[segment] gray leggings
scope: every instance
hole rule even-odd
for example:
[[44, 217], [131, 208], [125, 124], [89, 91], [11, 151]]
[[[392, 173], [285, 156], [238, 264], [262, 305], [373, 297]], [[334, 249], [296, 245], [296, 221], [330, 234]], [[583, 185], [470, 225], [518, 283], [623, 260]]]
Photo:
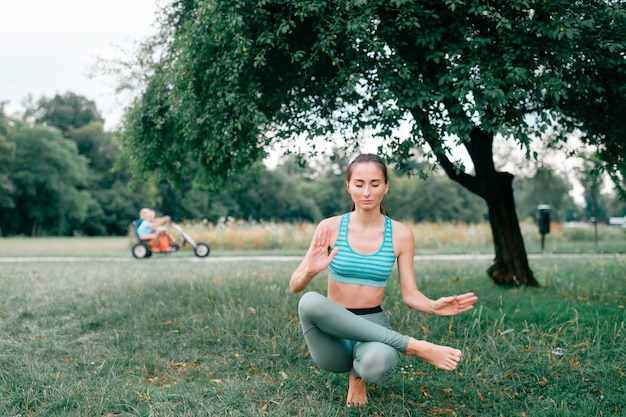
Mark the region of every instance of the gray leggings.
[[353, 313], [319, 293], [311, 291], [306, 293], [301, 297], [298, 308], [301, 325], [312, 359], [319, 366], [328, 371], [338, 373], [352, 371], [355, 377], [359, 377], [370, 383], [378, 383], [387, 378], [394, 368], [398, 359], [398, 353], [405, 351], [410, 338], [391, 329], [385, 313], [381, 312], [360, 316]]

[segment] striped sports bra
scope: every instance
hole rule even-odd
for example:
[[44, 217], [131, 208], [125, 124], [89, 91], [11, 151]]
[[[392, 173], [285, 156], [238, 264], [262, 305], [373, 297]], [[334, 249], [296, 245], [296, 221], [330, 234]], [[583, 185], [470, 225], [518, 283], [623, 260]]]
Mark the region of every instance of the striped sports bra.
[[344, 213], [341, 218], [339, 231], [335, 246], [339, 248], [338, 252], [335, 256], [329, 267], [329, 277], [334, 280], [342, 283], [351, 284], [355, 284], [380, 288], [385, 287], [393, 268], [396, 258], [393, 246], [392, 237], [392, 223], [390, 218], [385, 215], [385, 228], [383, 242], [380, 248], [374, 254], [361, 254], [354, 251], [350, 246], [348, 239], [348, 226], [350, 213]]

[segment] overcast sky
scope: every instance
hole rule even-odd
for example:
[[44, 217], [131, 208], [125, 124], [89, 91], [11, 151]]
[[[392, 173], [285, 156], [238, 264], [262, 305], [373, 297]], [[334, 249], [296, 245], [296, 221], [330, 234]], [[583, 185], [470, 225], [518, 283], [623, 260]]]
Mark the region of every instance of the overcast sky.
[[9, 115], [22, 109], [21, 103], [29, 93], [36, 99], [72, 92], [94, 101], [105, 120], [107, 129], [111, 129], [118, 123], [122, 113], [121, 108], [128, 103], [121, 102], [114, 94], [114, 79], [102, 77], [89, 78], [90, 69], [96, 64], [98, 57], [105, 58], [120, 57], [124, 50], [132, 50], [134, 45], [146, 38], [154, 32], [153, 24], [157, 0], [0, 0], [0, 102], [9, 102], [4, 109]]

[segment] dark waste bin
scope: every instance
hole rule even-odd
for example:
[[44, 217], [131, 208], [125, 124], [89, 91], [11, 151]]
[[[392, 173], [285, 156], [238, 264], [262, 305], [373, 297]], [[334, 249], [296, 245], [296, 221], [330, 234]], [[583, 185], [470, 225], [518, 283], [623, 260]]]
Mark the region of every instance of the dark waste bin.
[[541, 204], [537, 206], [537, 211], [536, 216], [538, 224], [539, 232], [541, 235], [541, 245], [542, 251], [544, 248], [545, 233], [547, 235], [550, 231], [550, 206], [546, 204]]
[[541, 204], [537, 206], [537, 218], [539, 230], [539, 234], [548, 234], [550, 231], [550, 206], [546, 204]]

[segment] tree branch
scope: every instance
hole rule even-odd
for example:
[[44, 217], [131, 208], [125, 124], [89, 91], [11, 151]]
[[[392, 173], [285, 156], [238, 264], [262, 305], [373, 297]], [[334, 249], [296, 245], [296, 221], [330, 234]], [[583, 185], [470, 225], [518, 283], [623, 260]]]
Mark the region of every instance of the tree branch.
[[[411, 111], [414, 118], [420, 127], [425, 140], [431, 148], [438, 162], [448, 177], [477, 195], [482, 196], [478, 186], [478, 181], [476, 177], [468, 174], [459, 167], [454, 164], [447, 156], [442, 146], [442, 142], [439, 138], [436, 130], [432, 127], [428, 121], [428, 113], [419, 109], [415, 109]], [[474, 161], [473, 156], [471, 161]]]

